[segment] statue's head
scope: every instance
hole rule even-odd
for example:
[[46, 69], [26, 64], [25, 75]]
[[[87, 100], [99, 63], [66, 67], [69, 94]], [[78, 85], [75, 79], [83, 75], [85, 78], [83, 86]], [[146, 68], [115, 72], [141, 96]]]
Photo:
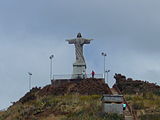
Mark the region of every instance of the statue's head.
[[82, 37], [81, 33], [78, 33], [77, 36], [77, 38], [81, 38]]

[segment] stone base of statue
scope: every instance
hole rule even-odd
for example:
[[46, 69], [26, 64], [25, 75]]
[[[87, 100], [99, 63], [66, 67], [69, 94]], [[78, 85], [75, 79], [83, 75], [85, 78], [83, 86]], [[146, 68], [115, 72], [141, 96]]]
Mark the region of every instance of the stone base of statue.
[[74, 79], [83, 79], [87, 78], [86, 71], [86, 64], [84, 63], [79, 63], [77, 62], [73, 64], [73, 73], [71, 78]]

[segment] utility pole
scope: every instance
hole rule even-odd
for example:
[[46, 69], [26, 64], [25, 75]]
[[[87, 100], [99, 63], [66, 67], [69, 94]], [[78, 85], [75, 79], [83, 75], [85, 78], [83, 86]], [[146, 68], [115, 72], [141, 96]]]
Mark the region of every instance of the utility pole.
[[54, 55], [52, 55], [49, 57], [50, 61], [50, 80], [52, 80], [53, 76], [52, 77], [53, 65], [53, 60], [52, 62]]
[[106, 70], [105, 65], [106, 67], [105, 63], [106, 65], [105, 60], [107, 58], [105, 58], [107, 55], [107, 54], [103, 52], [100, 54], [104, 57], [104, 81], [106, 77], [105, 74], [106, 71], [105, 68]]
[[29, 78], [29, 90], [31, 90], [31, 79], [32, 73], [28, 72]]
[[110, 70], [106, 70], [105, 72], [107, 73], [107, 84], [109, 84], [109, 74]]

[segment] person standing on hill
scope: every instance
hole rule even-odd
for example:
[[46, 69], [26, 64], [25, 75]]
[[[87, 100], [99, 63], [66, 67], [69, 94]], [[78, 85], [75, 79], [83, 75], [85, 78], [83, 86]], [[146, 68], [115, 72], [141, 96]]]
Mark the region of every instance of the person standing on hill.
[[83, 69], [82, 74], [82, 78], [85, 79], [85, 71]]
[[92, 78], [94, 78], [95, 73], [92, 69], [92, 73], [90, 74], [92, 74]]
[[124, 102], [123, 105], [123, 110], [125, 110], [127, 106]]

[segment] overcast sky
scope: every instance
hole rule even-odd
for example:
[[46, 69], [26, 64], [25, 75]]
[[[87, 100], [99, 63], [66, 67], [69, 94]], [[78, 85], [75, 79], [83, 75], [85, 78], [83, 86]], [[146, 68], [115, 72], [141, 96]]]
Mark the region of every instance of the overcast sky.
[[75, 38], [78, 32], [81, 32], [84, 38], [93, 38], [94, 40], [89, 45], [85, 45], [84, 52], [87, 65], [87, 72], [90, 73], [92, 69], [97, 73], [103, 73], [103, 57], [101, 56], [101, 52], [107, 52], [106, 63], [106, 67], [111, 70], [109, 77], [109, 84], [112, 85], [115, 81], [112, 76], [116, 73], [120, 73], [125, 75], [134, 79], [144, 80], [160, 84], [160, 46], [160, 1], [158, 0], [0, 0], [0, 109], [6, 108], [12, 102], [19, 100], [28, 90], [28, 76], [27, 72], [33, 73], [32, 80], [32, 86], [43, 86], [50, 84], [49, 75], [49, 55], [54, 54], [53, 64], [54, 68], [54, 74], [72, 74], [72, 65], [75, 60], [74, 46], [67, 43], [65, 39]]

